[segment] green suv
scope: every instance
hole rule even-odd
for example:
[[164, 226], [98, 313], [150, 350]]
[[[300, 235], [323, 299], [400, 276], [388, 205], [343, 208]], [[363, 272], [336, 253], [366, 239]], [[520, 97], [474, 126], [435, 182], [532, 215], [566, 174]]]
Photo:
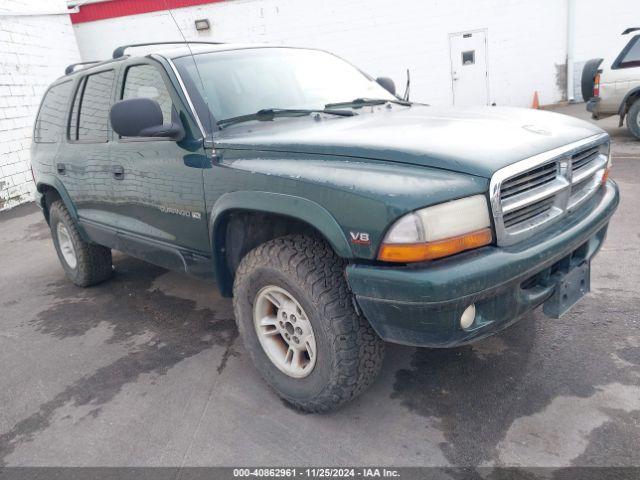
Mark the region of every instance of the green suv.
[[[360, 394], [374, 379], [382, 364], [384, 341], [426, 347], [454, 347], [497, 333], [540, 305], [549, 316], [559, 317], [589, 290], [590, 261], [604, 241], [609, 221], [620, 200], [617, 186], [609, 178], [609, 135], [590, 123], [548, 112], [511, 108], [485, 107], [458, 109], [430, 107], [397, 95], [391, 79], [373, 79], [340, 58], [319, 50], [247, 45], [183, 43], [168, 45], [150, 44], [119, 47], [110, 61], [70, 67], [46, 92], [35, 123], [31, 157], [39, 199], [64, 271], [77, 286], [89, 286], [106, 280], [112, 273], [112, 248], [163, 267], [214, 280], [222, 295], [232, 297], [238, 328], [256, 368], [280, 396], [302, 411], [326, 411]], [[131, 47], [145, 54], [126, 55]]]

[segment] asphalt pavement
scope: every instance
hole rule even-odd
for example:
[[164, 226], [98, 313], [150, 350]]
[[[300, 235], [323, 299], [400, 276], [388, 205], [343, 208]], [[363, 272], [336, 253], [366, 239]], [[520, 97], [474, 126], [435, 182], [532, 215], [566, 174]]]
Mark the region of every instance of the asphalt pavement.
[[[114, 279], [93, 288], [80, 289], [66, 281], [52, 245], [49, 230], [37, 208], [31, 203], [0, 214], [0, 466], [149, 466], [326, 465], [463, 466], [640, 466], [640, 144], [614, 125], [604, 124], [615, 136], [613, 178], [621, 187], [622, 201], [610, 227], [608, 239], [592, 265], [592, 292], [561, 320], [548, 319], [538, 310], [505, 332], [473, 345], [449, 350], [419, 349], [389, 345], [382, 375], [364, 395], [333, 414], [303, 415], [284, 405], [258, 376], [237, 336], [230, 300], [221, 298], [211, 284], [158, 268], [121, 254], [114, 255]], [[561, 111], [577, 115], [584, 106], [570, 106]]]

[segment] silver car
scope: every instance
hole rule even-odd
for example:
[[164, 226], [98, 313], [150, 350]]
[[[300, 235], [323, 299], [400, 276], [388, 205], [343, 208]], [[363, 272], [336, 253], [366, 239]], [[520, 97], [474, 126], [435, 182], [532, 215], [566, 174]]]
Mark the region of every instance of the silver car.
[[587, 105], [587, 110], [592, 113], [593, 119], [600, 119], [616, 115], [620, 118], [619, 125], [622, 126], [626, 116], [628, 129], [636, 138], [640, 139], [640, 27], [626, 29], [623, 33], [620, 44], [611, 54], [609, 58], [591, 60], [585, 64], [582, 76], [582, 93]]

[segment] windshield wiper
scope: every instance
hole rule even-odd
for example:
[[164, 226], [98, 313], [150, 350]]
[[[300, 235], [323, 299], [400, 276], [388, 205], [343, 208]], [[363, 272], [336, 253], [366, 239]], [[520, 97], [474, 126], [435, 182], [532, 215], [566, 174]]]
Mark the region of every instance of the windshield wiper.
[[324, 106], [327, 109], [342, 107], [349, 107], [356, 108], [366, 106], [373, 106], [385, 104], [389, 102], [405, 106], [410, 106], [413, 104], [411, 102], [397, 99], [387, 99], [365, 98], [358, 98], [351, 101], [344, 102], [330, 103]]
[[341, 116], [353, 116], [356, 114], [349, 110], [337, 110], [315, 109], [288, 109], [270, 108], [260, 110], [256, 113], [228, 118], [217, 122], [220, 127], [242, 122], [255, 120], [260, 121], [269, 121], [279, 117], [290, 117], [305, 116], [314, 113], [323, 113]]

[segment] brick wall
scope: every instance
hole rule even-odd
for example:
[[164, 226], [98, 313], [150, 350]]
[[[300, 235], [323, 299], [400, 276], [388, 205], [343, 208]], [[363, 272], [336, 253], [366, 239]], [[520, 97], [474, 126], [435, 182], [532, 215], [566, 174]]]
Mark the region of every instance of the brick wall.
[[[33, 184], [30, 171], [29, 153], [34, 119], [42, 96], [47, 86], [55, 79], [63, 74], [65, 66], [80, 59], [73, 31], [68, 16], [52, 14], [66, 10], [66, 2], [62, 0], [2, 0], [0, 8], [0, 211], [32, 199]], [[31, 15], [34, 13], [49, 13], [46, 15]]]

